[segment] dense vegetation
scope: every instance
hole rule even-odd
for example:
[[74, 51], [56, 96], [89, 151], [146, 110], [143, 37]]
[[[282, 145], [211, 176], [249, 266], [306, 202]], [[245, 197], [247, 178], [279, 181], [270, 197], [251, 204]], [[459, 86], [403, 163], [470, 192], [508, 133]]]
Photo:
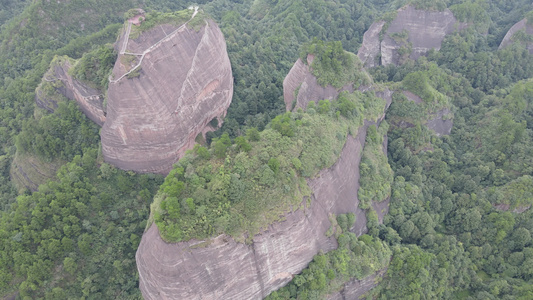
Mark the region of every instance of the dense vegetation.
[[146, 224], [149, 203], [152, 199], [154, 188], [162, 182], [157, 176], [129, 174], [115, 169], [104, 163], [99, 168], [96, 161], [97, 149], [85, 150], [84, 156], [77, 156], [59, 170], [56, 180], [41, 186], [38, 192], [18, 197], [9, 212], [4, 212], [0, 222], [1, 245], [3, 252], [0, 267], [0, 289], [5, 292], [12, 291], [15, 286], [8, 285], [12, 281], [16, 283], [21, 296], [30, 299], [41, 297], [48, 299], [65, 299], [75, 297], [85, 297], [89, 299], [129, 299], [140, 296], [137, 286], [135, 259], [135, 252]]
[[94, 48], [92, 51], [84, 53], [82, 57], [76, 62], [71, 72], [73, 77], [101, 91], [106, 91], [109, 83], [108, 78], [112, 70], [117, 57], [117, 53], [113, 49], [111, 45], [104, 45]]
[[[460, 20], [475, 24], [466, 30], [447, 36], [441, 48], [416, 62], [408, 61], [402, 66], [378, 67], [371, 71], [373, 79], [397, 90], [386, 118], [389, 125], [369, 130], [361, 168], [361, 208], [368, 209], [368, 201], [391, 197], [390, 212], [381, 226], [373, 210], [367, 209], [369, 234], [356, 238], [348, 229], [352, 216], [336, 216], [340, 230], [332, 229], [340, 245], [338, 250], [318, 255], [310, 265], [287, 286], [269, 297], [278, 298], [319, 299], [340, 289], [348, 279], [361, 278], [385, 266], [392, 255], [386, 277], [370, 295], [385, 299], [447, 298], [472, 299], [532, 299], [533, 262], [532, 217], [533, 136], [533, 58], [520, 42], [498, 51], [497, 47], [512, 24], [531, 14], [530, 1], [408, 0], [391, 1], [325, 0], [302, 1], [234, 0], [195, 1], [220, 24], [226, 39], [235, 79], [235, 95], [222, 129], [208, 137], [211, 147], [198, 146], [182, 160], [164, 181], [157, 176], [131, 174], [102, 163], [98, 155], [98, 129], [74, 105], [57, 95], [58, 107], [52, 113], [35, 107], [35, 91], [56, 55], [79, 59], [72, 74], [104, 91], [116, 55], [107, 44], [115, 42], [125, 11], [142, 4], [149, 17], [143, 26], [159, 24], [174, 11], [190, 6], [188, 1], [153, 0], [29, 1], [0, 1], [0, 260], [0, 296], [17, 295], [25, 299], [43, 298], [130, 299], [139, 297], [134, 255], [154, 196], [153, 217], [167, 239], [176, 240], [207, 236], [223, 231], [241, 238], [243, 232], [252, 233], [276, 219], [289, 203], [300, 204], [302, 195], [309, 192], [304, 179], [336, 161], [347, 134], [356, 130], [364, 118], [373, 119], [384, 105], [371, 93], [344, 93], [336, 100], [311, 104], [306, 111], [283, 114], [282, 81], [301, 51], [316, 54], [313, 69], [321, 84], [367, 83], [368, 78], [360, 76], [357, 57], [341, 50], [357, 53], [363, 34], [374, 20], [394, 16], [390, 12], [410, 2], [420, 8], [439, 10], [449, 7]], [[56, 176], [35, 192], [27, 190], [18, 195], [9, 173], [14, 159], [63, 164]], [[454, 124], [451, 136], [438, 137], [424, 125], [430, 115], [443, 108], [450, 109]], [[382, 137], [388, 129], [388, 159], [381, 153]], [[420, 105], [407, 99], [402, 90], [410, 91], [424, 100]], [[264, 203], [266, 192], [276, 200]], [[42, 89], [54, 95], [53, 85]]]
[[374, 122], [384, 112], [385, 100], [374, 96], [373, 92], [362, 93], [356, 92], [350, 94], [344, 93], [341, 101], [330, 102], [322, 100], [316, 105], [311, 102], [308, 106], [307, 112], [300, 111], [293, 113], [288, 112], [273, 119], [268, 128], [259, 133], [253, 129], [249, 130], [247, 135], [238, 137], [232, 142], [227, 133], [213, 140], [210, 150], [198, 145], [191, 154], [181, 159], [167, 177], [154, 201], [154, 219], [163, 237], [170, 241], [188, 240], [192, 238], [206, 238], [218, 233], [227, 232], [240, 241], [245, 232], [250, 237], [280, 218], [290, 206], [298, 207], [309, 192], [309, 188], [304, 178], [315, 176], [321, 169], [329, 167], [338, 159], [348, 134], [355, 135], [365, 119]]
[[361, 71], [362, 65], [359, 59], [352, 53], [345, 51], [342, 47], [342, 43], [338, 41], [325, 43], [316, 39], [306, 44], [302, 47], [300, 59], [305, 63], [309, 62], [307, 56], [311, 54], [312, 60], [311, 67], [313, 75], [315, 75], [319, 84], [323, 86], [331, 85], [338, 89], [347, 84], [352, 84], [356, 90], [360, 85], [368, 85], [370, 80], [366, 73]]
[[393, 178], [393, 173], [388, 163], [386, 154], [383, 148], [383, 141], [386, 136], [387, 131], [389, 127], [387, 123], [383, 122], [377, 130], [375, 125], [369, 126], [367, 133], [365, 145], [360, 165], [360, 186], [358, 192], [358, 198], [360, 202], [359, 207], [366, 210], [369, 209], [372, 202], [380, 202], [390, 197], [391, 189], [391, 185]]

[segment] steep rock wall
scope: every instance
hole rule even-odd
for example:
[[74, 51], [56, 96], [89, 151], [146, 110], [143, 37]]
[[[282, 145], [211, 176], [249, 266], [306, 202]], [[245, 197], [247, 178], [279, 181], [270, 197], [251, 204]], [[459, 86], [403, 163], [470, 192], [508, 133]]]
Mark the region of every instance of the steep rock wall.
[[[386, 65], [390, 64], [399, 65], [408, 57], [415, 60], [419, 57], [426, 54], [431, 49], [439, 50], [443, 39], [446, 35], [458, 30], [465, 28], [466, 24], [458, 22], [450, 10], [436, 11], [417, 10], [413, 7], [409, 5], [398, 10], [396, 18], [386, 26], [384, 21], [380, 21], [373, 24], [363, 36], [363, 43], [358, 52], [358, 56], [366, 67], [373, 67], [379, 65]], [[398, 36], [403, 32], [407, 33], [407, 40]], [[410, 49], [408, 53], [402, 55], [401, 48]], [[383, 27], [387, 29], [383, 33]]]
[[[503, 39], [499, 47], [499, 49], [501, 49], [505, 47], [514, 42], [512, 38], [516, 33], [522, 30], [524, 30], [526, 34], [530, 36], [533, 35], [533, 27], [532, 25], [527, 23], [527, 19], [523, 19], [511, 27]], [[526, 46], [530, 54], [533, 54], [533, 43], [528, 43]]]
[[[297, 60], [283, 81], [284, 99], [286, 106], [286, 110], [289, 111], [293, 108], [306, 108], [308, 103], [311, 101], [317, 102], [326, 99], [330, 100], [336, 98], [340, 92], [345, 90], [353, 92], [353, 85], [351, 84], [346, 85], [340, 89], [337, 89], [330, 85], [323, 87], [317, 82], [317, 78], [312, 74], [309, 66], [311, 65], [314, 58], [312, 55], [308, 55], [306, 64], [300, 59]], [[293, 104], [294, 100], [297, 103]]]
[[374, 67], [380, 64], [381, 45], [380, 34], [386, 21], [379, 21], [372, 24], [367, 31], [363, 34], [363, 42], [358, 52], [359, 59], [363, 62], [364, 66], [369, 68]]
[[[145, 299], [262, 299], [273, 291], [287, 284], [294, 276], [302, 271], [319, 251], [327, 252], [338, 247], [335, 238], [324, 235], [330, 227], [329, 215], [353, 212], [356, 216], [356, 224], [350, 229], [358, 235], [364, 234], [367, 230], [365, 212], [358, 207], [359, 167], [367, 129], [372, 122], [365, 122], [354, 138], [349, 135], [338, 160], [332, 167], [323, 170], [314, 178], [308, 180], [308, 184], [312, 191], [310, 206], [307, 198], [303, 200], [301, 206], [286, 214], [283, 221], [272, 224], [267, 230], [253, 237], [250, 245], [235, 242], [230, 236], [224, 235], [205, 241], [192, 241], [169, 244], [161, 239], [157, 226], [153, 223], [143, 236], [136, 255], [141, 290]], [[376, 94], [387, 100], [387, 108], [390, 104], [392, 91], [386, 90]], [[379, 204], [385, 213], [388, 206], [388, 199]], [[384, 115], [377, 121], [383, 121]]]
[[235, 242], [231, 237], [224, 235], [214, 238], [207, 247], [194, 247], [201, 242], [195, 241], [167, 244], [160, 237], [157, 227], [154, 223], [143, 236], [136, 255], [141, 290], [145, 299], [261, 299], [289, 282], [295, 274], [301, 272], [319, 251], [329, 251], [338, 247], [334, 237], [326, 237], [325, 232], [330, 228], [329, 214], [353, 212], [357, 214], [357, 221], [366, 224], [364, 213], [358, 207], [357, 193], [359, 173], [358, 169], [367, 128], [362, 127], [356, 137], [349, 136], [338, 162], [329, 169], [322, 170], [316, 178], [308, 181], [313, 192], [311, 204], [307, 206], [307, 198], [301, 204], [307, 207], [297, 209], [286, 214], [284, 221], [273, 224], [264, 232], [255, 236], [250, 246]]
[[[519, 206], [511, 210], [512, 213], [522, 213], [530, 209], [531, 207], [531, 205], [526, 205], [522, 206]], [[510, 205], [508, 204], [493, 204], [493, 207], [498, 210], [503, 211], [509, 211], [510, 209]]]
[[[196, 136], [204, 132], [211, 119], [224, 117], [233, 95], [233, 80], [230, 62], [227, 54], [225, 41], [221, 31], [213, 21], [209, 20], [198, 31], [185, 25], [174, 27], [169, 25], [157, 26], [142, 34], [136, 40], [129, 39], [129, 30], [124, 30], [117, 44], [120, 53], [114, 68], [108, 91], [107, 118], [101, 132], [102, 150], [105, 161], [122, 169], [140, 172], [167, 173], [183, 153], [194, 145]], [[134, 71], [136, 65], [140, 66]]]
[[[103, 93], [73, 78], [68, 72], [72, 66], [70, 59], [66, 58], [60, 62], [53, 65], [51, 69], [43, 78], [43, 83], [52, 82], [55, 86], [55, 91], [69, 99], [77, 102], [82, 112], [91, 120], [100, 126], [102, 126], [105, 121], [105, 114], [103, 108]], [[36, 91], [36, 97], [35, 99], [38, 106], [51, 112], [57, 107], [57, 101], [52, 97], [48, 97], [39, 87]], [[57, 81], [60, 81], [59, 85]]]
[[[102, 104], [103, 100], [103, 96], [101, 92], [73, 78], [68, 72], [72, 66], [73, 60], [65, 56], [55, 57], [35, 92], [35, 99], [37, 107], [34, 111], [34, 117], [38, 119], [47, 112], [53, 113], [61, 101], [69, 101], [64, 98], [66, 98], [77, 102], [80, 109], [87, 117], [100, 126], [104, 123], [105, 117]], [[17, 149], [17, 153], [12, 163], [10, 170], [10, 176], [19, 191], [26, 189], [33, 191], [37, 190], [39, 186], [54, 178], [57, 170], [66, 162], [60, 159], [55, 159], [52, 161], [43, 160], [34, 155], [23, 153], [22, 149]]]

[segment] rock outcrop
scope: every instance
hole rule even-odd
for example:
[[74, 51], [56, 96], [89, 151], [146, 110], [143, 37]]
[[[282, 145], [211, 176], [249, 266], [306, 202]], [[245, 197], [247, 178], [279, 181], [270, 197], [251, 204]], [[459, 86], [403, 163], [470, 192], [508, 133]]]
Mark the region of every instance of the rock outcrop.
[[358, 207], [359, 167], [369, 121], [357, 131], [355, 138], [349, 135], [338, 160], [332, 167], [323, 170], [315, 177], [307, 181], [312, 191], [311, 199], [303, 199], [300, 207], [287, 213], [281, 221], [270, 225], [267, 230], [253, 237], [250, 245], [235, 242], [230, 236], [224, 235], [205, 241], [192, 241], [169, 244], [162, 240], [156, 225], [152, 224], [142, 238], [136, 257], [139, 272], [140, 288], [145, 299], [262, 299], [270, 293], [288, 283], [294, 276], [302, 271], [319, 251], [327, 252], [336, 248], [337, 243], [334, 237], [327, 237], [326, 233], [331, 225], [329, 218], [330, 214], [340, 214], [352, 212], [356, 215], [356, 224], [350, 229], [358, 235], [364, 234], [367, 230], [365, 212]]
[[[446, 135], [450, 135], [453, 125], [453, 114], [449, 108], [443, 108], [433, 113], [428, 115], [427, 120], [423, 122], [426, 127], [431, 130], [438, 136]], [[404, 91], [403, 93], [407, 98], [409, 100], [414, 102], [419, 105], [423, 105], [423, 99], [413, 93], [408, 91]], [[406, 127], [414, 127], [414, 124], [406, 123]]]
[[378, 285], [379, 281], [379, 277], [383, 277], [389, 268], [385, 268], [361, 280], [354, 279], [344, 284], [343, 288], [339, 291], [335, 293], [328, 295], [327, 300], [348, 300], [365, 299], [361, 297], [373, 288]]
[[224, 117], [231, 101], [233, 90], [233, 78], [224, 38], [218, 26], [211, 20], [205, 20], [205, 24], [195, 29], [185, 24], [179, 27], [168, 25], [157, 26], [143, 33], [137, 39], [130, 39], [131, 22], [123, 32], [117, 44], [119, 56], [114, 67], [108, 91], [107, 114], [106, 121], [101, 131], [102, 151], [105, 161], [122, 169], [140, 172], [167, 173], [184, 152], [194, 145], [196, 137], [210, 129], [209, 122]]
[[11, 179], [19, 192], [23, 191], [25, 189], [32, 191], [37, 191], [39, 186], [56, 177], [57, 170], [59, 169], [64, 162], [57, 159], [51, 162], [44, 161], [35, 156], [18, 153], [16, 154], [11, 165], [10, 174]]
[[[453, 127], [453, 113], [450, 109], [445, 107], [428, 114], [425, 118], [419, 121], [429, 129], [433, 131], [437, 136], [450, 135]], [[419, 105], [424, 105], [422, 98], [415, 94], [411, 92], [407, 91], [403, 91], [403, 95], [405, 95], [408, 100], [414, 102]], [[403, 128], [415, 127], [416, 125], [402, 119], [391, 122], [396, 126]]]
[[398, 65], [404, 62], [407, 58], [414, 59], [426, 54], [431, 49], [439, 50], [444, 37], [448, 34], [466, 27], [465, 23], [458, 22], [450, 10], [436, 11], [417, 10], [412, 6], [408, 5], [398, 10], [396, 17], [388, 24], [384, 21], [379, 21], [371, 25], [368, 31], [363, 35], [363, 43], [357, 54], [366, 67], [373, 67], [379, 65], [386, 65], [391, 64]]
[[[74, 78], [69, 74], [69, 70], [72, 68], [75, 61], [65, 56], [56, 56], [50, 65], [50, 68], [44, 76], [40, 84], [35, 91], [35, 100], [37, 106], [34, 111], [34, 117], [38, 119], [47, 112], [53, 113], [58, 106], [59, 102], [69, 99], [77, 102], [81, 111], [90, 119], [98, 125], [102, 125], [105, 120], [105, 115], [103, 109], [103, 96], [101, 92]], [[37, 191], [39, 186], [54, 178], [57, 171], [65, 161], [58, 159], [51, 161], [41, 159], [37, 156], [30, 154], [24, 154], [23, 149], [17, 149], [17, 154], [12, 163], [10, 170], [10, 176], [20, 192], [26, 188], [32, 191]]]
[[328, 99], [329, 100], [337, 98], [340, 92], [345, 90], [350, 92], [354, 91], [353, 84], [348, 84], [340, 89], [337, 89], [330, 85], [324, 87], [317, 83], [317, 79], [311, 72], [310, 65], [312, 64], [314, 57], [313, 55], [308, 55], [306, 64], [299, 58], [288, 73], [283, 82], [284, 99], [287, 111], [298, 108], [306, 108], [308, 103], [312, 101], [317, 102], [320, 100]]
[[530, 209], [531, 207], [531, 205], [524, 205], [518, 206], [511, 210], [510, 211], [511, 205], [509, 204], [493, 204], [493, 207], [498, 210], [503, 211], [509, 211], [513, 213], [517, 213], [519, 214], [524, 212]]
[[[533, 25], [529, 24], [528, 25], [527, 19], [523, 19], [511, 27], [503, 39], [499, 47], [499, 49], [501, 49], [505, 47], [514, 42], [513, 37], [516, 33], [523, 30], [526, 35], [529, 36], [533, 36]], [[530, 54], [533, 54], [533, 43], [529, 41], [526, 45], [526, 46]]]
[[43, 85], [48, 84], [52, 85], [55, 89], [53, 92], [57, 93], [77, 102], [82, 112], [91, 120], [100, 126], [104, 124], [106, 118], [103, 107], [104, 96], [102, 92], [87, 85], [72, 77], [69, 73], [73, 63], [68, 57], [56, 58], [56, 62], [52, 64], [51, 68], [44, 77], [41, 85], [36, 91], [36, 102], [38, 106], [51, 112], [57, 107], [57, 101], [52, 94], [43, 91]]

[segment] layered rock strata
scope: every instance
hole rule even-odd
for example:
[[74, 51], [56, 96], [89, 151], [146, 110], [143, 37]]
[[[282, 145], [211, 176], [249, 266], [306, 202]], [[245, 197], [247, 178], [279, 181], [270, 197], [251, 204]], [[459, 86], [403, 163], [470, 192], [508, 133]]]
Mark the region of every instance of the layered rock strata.
[[[529, 24], [528, 25], [527, 19], [523, 19], [511, 27], [508, 32], [507, 32], [500, 45], [499, 48], [500, 49], [504, 48], [514, 42], [513, 37], [516, 33], [522, 30], [523, 30], [526, 35], [529, 36], [533, 36], [533, 25]], [[533, 54], [533, 42], [528, 42], [526, 46], [530, 54]]]
[[330, 85], [323, 87], [317, 82], [317, 78], [311, 73], [310, 65], [312, 64], [314, 57], [313, 55], [308, 55], [306, 64], [300, 59], [297, 60], [285, 78], [283, 82], [284, 99], [287, 111], [298, 108], [306, 108], [308, 103], [312, 101], [317, 102], [326, 99], [330, 100], [336, 98], [340, 92], [345, 90], [353, 92], [353, 84], [348, 84], [340, 89], [337, 89]]
[[[55, 86], [55, 91], [69, 99], [77, 102], [82, 112], [91, 120], [100, 126], [104, 124], [106, 118], [103, 107], [104, 96], [102, 92], [87, 85], [72, 77], [68, 72], [72, 67], [70, 59], [66, 58], [51, 67], [51, 69], [43, 79], [43, 83], [50, 83]], [[42, 108], [52, 112], [57, 108], [57, 101], [52, 97], [48, 97], [39, 87], [36, 91], [36, 104]]]
[[[305, 268], [315, 255], [321, 251], [326, 252], [337, 248], [337, 243], [334, 237], [327, 237], [326, 233], [331, 225], [329, 218], [331, 214], [355, 213], [357, 223], [350, 229], [358, 235], [366, 233], [366, 216], [364, 211], [358, 208], [359, 166], [368, 126], [375, 123], [367, 122], [359, 130], [355, 137], [349, 135], [338, 160], [332, 167], [323, 170], [314, 178], [306, 180], [312, 191], [311, 199], [303, 199], [300, 208], [286, 213], [282, 221], [273, 224], [260, 234], [254, 236], [250, 245], [239, 243], [229, 236], [223, 235], [204, 241], [192, 241], [169, 244], [162, 240], [156, 225], [152, 224], [142, 238], [136, 256], [141, 291], [145, 299], [261, 299], [291, 281], [294, 275], [299, 273]], [[390, 103], [390, 91], [381, 92], [387, 101], [387, 108]], [[388, 204], [388, 199], [379, 204], [383, 212]], [[384, 115], [377, 121], [383, 121]]]
[[101, 132], [102, 150], [105, 161], [122, 169], [140, 172], [167, 173], [175, 162], [189, 149], [194, 145], [196, 137], [212, 127], [207, 126], [211, 120], [223, 118], [230, 104], [233, 92], [233, 78], [224, 38], [218, 26], [212, 20], [206, 20], [205, 25], [197, 30], [190, 28], [185, 24], [179, 27], [168, 25], [157, 26], [143, 33], [137, 39], [129, 39], [131, 24], [122, 34], [117, 44], [119, 56], [114, 67], [108, 90], [107, 117]]
[[375, 22], [364, 35], [362, 45], [358, 52], [358, 56], [366, 67], [373, 67], [379, 65], [386, 65], [390, 64], [399, 65], [407, 58], [416, 60], [419, 57], [426, 54], [431, 49], [439, 50], [442, 42], [445, 36], [457, 30], [460, 30], [466, 27], [465, 23], [458, 22], [450, 10], [438, 11], [434, 11], [418, 10], [409, 5], [398, 10], [396, 17], [388, 24], [384, 21]]
[[[136, 255], [139, 274], [140, 288], [145, 299], [262, 299], [271, 292], [287, 284], [295, 275], [302, 271], [319, 251], [327, 252], [338, 247], [335, 238], [324, 235], [330, 226], [329, 214], [356, 213], [358, 235], [366, 230], [366, 218], [364, 212], [357, 208], [358, 204], [357, 195], [359, 172], [358, 168], [365, 139], [366, 127], [362, 127], [356, 137], [349, 136], [338, 162], [330, 168], [322, 171], [316, 179], [312, 179], [308, 182], [313, 192], [310, 206], [287, 213], [284, 221], [273, 224], [265, 231], [255, 236], [250, 245], [235, 242], [231, 237], [224, 235], [219, 236], [209, 241], [193, 241], [168, 244], [161, 239], [157, 227], [154, 223], [143, 236]], [[306, 205], [308, 199], [303, 199], [302, 206]], [[206, 247], [197, 246], [206, 243]]]

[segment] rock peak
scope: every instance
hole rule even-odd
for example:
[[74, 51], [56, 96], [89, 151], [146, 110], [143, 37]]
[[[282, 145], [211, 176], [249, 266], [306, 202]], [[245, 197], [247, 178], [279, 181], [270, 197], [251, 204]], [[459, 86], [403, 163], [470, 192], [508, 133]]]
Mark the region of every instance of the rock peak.
[[380, 21], [373, 23], [364, 35], [362, 45], [358, 52], [358, 56], [366, 67], [371, 67], [390, 64], [399, 65], [409, 59], [416, 59], [421, 56], [426, 55], [428, 51], [432, 49], [439, 50], [444, 37], [452, 32], [466, 28], [466, 24], [457, 21], [452, 12], [448, 9], [441, 11], [418, 10], [409, 4], [397, 11], [397, 15], [391, 22]]
[[107, 119], [101, 131], [102, 151], [105, 161], [122, 169], [140, 172], [167, 173], [187, 149], [192, 148], [198, 135], [214, 129], [208, 125], [211, 120], [224, 117], [231, 101], [233, 90], [233, 78], [224, 38], [218, 26], [211, 20], [202, 20], [206, 23], [193, 29], [189, 24], [196, 16], [199, 8], [195, 7], [191, 19], [180, 25], [163, 24], [157, 25], [133, 38], [132, 29], [133, 22], [128, 21], [116, 45], [119, 55], [114, 67], [108, 90]]

